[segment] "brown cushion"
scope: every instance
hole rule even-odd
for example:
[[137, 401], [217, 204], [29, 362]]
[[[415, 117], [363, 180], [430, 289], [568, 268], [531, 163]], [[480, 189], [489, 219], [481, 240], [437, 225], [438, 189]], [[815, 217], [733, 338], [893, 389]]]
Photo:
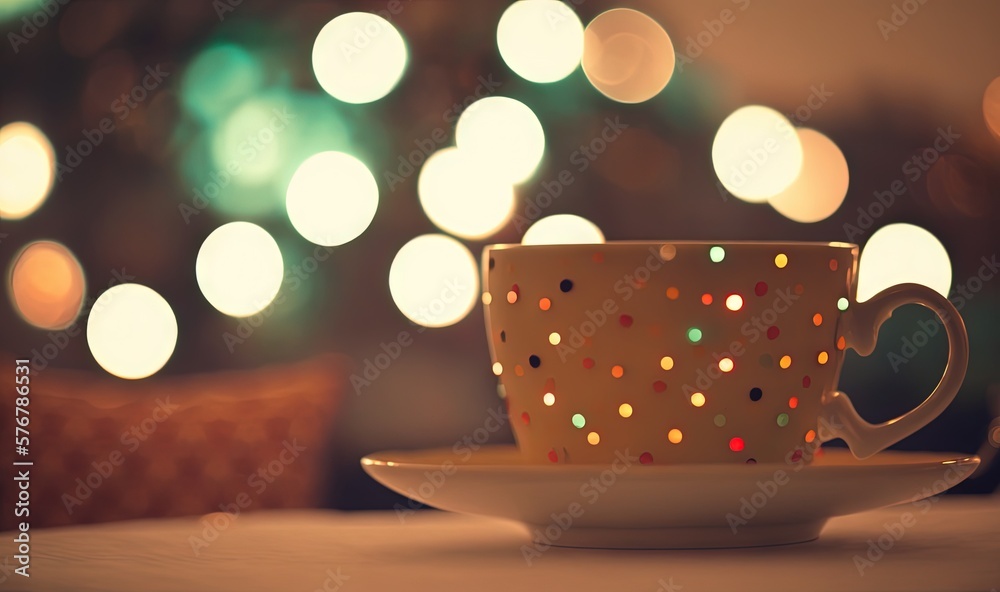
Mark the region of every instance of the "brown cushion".
[[[326, 437], [345, 388], [348, 365], [346, 359], [330, 353], [301, 362], [250, 370], [128, 381], [89, 372], [53, 369], [30, 373], [30, 460], [35, 463], [30, 468], [30, 524], [36, 527], [148, 517], [200, 514], [222, 509], [248, 511], [268, 508], [309, 507], [318, 505]], [[17, 483], [8, 477], [0, 485], [0, 496], [6, 500], [17, 500]], [[0, 397], [0, 414], [12, 424], [14, 396]], [[0, 461], [8, 468], [16, 459], [13, 445], [0, 446]], [[0, 530], [12, 529], [19, 520], [11, 510], [0, 517]], [[4, 376], [14, 377], [14, 358], [2, 355]]]

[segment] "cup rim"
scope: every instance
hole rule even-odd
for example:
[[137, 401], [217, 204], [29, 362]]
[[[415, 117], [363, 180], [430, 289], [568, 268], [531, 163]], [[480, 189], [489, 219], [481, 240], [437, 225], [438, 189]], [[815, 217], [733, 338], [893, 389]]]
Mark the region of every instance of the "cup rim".
[[615, 240], [599, 243], [567, 243], [526, 245], [519, 243], [498, 243], [485, 245], [484, 250], [530, 249], [539, 248], [599, 248], [603, 246], [637, 246], [658, 247], [666, 245], [709, 246], [748, 246], [782, 248], [805, 247], [826, 247], [838, 249], [859, 250], [858, 244], [835, 241], [828, 242], [820, 241], [770, 241], [748, 240], [719, 240], [715, 241], [703, 240]]

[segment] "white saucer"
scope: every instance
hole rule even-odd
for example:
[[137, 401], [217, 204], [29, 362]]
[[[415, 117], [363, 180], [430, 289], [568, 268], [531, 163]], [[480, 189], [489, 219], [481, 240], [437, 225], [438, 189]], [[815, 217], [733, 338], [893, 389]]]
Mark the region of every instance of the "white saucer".
[[[843, 449], [826, 449], [809, 465], [766, 464], [746, 465], [640, 465], [637, 458], [608, 465], [552, 465], [524, 464], [514, 446], [486, 446], [471, 455], [458, 455], [450, 449], [378, 452], [361, 459], [366, 472], [387, 487], [420, 502], [443, 510], [515, 520], [524, 524], [541, 550], [545, 545], [610, 548], [698, 548], [759, 546], [802, 542], [816, 539], [829, 518], [929, 497], [961, 482], [979, 466], [979, 457], [945, 453], [884, 452], [861, 462]], [[872, 524], [872, 533], [877, 533], [880, 525]]]

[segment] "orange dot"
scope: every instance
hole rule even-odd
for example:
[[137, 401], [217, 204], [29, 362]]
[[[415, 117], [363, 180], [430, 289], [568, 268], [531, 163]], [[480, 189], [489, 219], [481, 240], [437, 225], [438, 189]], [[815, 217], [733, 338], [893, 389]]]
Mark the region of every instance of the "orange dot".
[[836, 346], [838, 350], [844, 350], [846, 347], [846, 341], [844, 336], [840, 336], [837, 341]]
[[544, 298], [544, 297], [539, 300], [539, 308], [544, 311], [549, 310], [551, 306], [551, 302], [549, 298]]
[[829, 263], [829, 267], [831, 271], [837, 271], [838, 267], [838, 263], [836, 259], [831, 259]]
[[817, 357], [817, 362], [821, 365], [825, 364], [828, 362], [829, 358], [829, 354], [825, 351], [820, 351]]
[[819, 313], [817, 313], [813, 315], [812, 321], [815, 326], [819, 326], [821, 325], [823, 321], [823, 316]]
[[793, 396], [789, 398], [788, 403], [789, 408], [793, 409], [797, 408], [799, 402], [797, 397]]
[[676, 300], [679, 296], [679, 290], [675, 287], [669, 287], [666, 291], [666, 296], [672, 300]]
[[516, 292], [514, 291], [509, 291], [507, 294], [507, 299], [508, 303], [513, 304], [517, 302], [518, 296]]
[[620, 365], [616, 365], [611, 368], [611, 373], [614, 378], [621, 378], [624, 373], [624, 368]]
[[592, 258], [595, 263], [601, 263], [604, 261], [604, 257], [603, 253], [597, 252], [593, 254]]
[[805, 435], [805, 442], [810, 443], [814, 441], [816, 437], [816, 432], [810, 428]]
[[801, 295], [804, 291], [804, 286], [800, 283], [799, 283], [794, 286], [794, 292], [799, 295]]
[[701, 302], [705, 305], [711, 305], [713, 301], [713, 297], [710, 295], [712, 294], [704, 293], [701, 298]]
[[523, 376], [524, 374], [524, 370], [522, 366], [518, 364], [518, 365], [515, 366], [515, 374], [518, 376]]

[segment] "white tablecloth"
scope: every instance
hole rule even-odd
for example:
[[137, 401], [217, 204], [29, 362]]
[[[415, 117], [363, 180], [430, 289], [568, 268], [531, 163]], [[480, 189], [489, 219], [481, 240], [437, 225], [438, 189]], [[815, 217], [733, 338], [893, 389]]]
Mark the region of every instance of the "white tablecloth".
[[[988, 591], [1000, 589], [1000, 498], [942, 498], [925, 514], [916, 513], [907, 526], [894, 527], [911, 507], [889, 508], [831, 520], [818, 541], [781, 547], [696, 551], [625, 551], [549, 548], [527, 565], [521, 546], [531, 542], [520, 525], [490, 519], [424, 511], [401, 520], [392, 512], [346, 513], [316, 510], [249, 513], [230, 521], [214, 515], [222, 529], [212, 541], [212, 531], [204, 532], [206, 517], [99, 524], [31, 532], [30, 579], [15, 574], [13, 532], [0, 534], [0, 556], [7, 558], [0, 590], [198, 591], [431, 590], [521, 591], [530, 590], [625, 590], [673, 592], [760, 590], [881, 590]], [[880, 536], [888, 551], [867, 553]]]

